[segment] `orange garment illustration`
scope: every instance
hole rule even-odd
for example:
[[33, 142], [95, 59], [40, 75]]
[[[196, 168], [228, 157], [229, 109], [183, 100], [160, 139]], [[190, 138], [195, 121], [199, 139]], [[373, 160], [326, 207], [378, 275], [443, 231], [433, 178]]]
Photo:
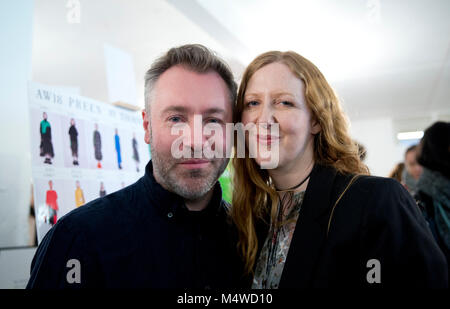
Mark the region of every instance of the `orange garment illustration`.
[[53, 220], [53, 224], [55, 224], [57, 220], [57, 212], [59, 209], [57, 201], [58, 196], [55, 190], [47, 190], [46, 195], [46, 203], [50, 208], [54, 210]]

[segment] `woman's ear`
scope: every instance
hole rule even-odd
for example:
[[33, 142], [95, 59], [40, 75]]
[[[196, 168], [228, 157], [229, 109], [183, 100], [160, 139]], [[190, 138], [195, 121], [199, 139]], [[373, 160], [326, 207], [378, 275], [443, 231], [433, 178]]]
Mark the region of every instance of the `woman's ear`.
[[320, 132], [321, 131], [321, 127], [319, 122], [314, 118], [313, 118], [311, 122], [311, 133], [314, 135]]

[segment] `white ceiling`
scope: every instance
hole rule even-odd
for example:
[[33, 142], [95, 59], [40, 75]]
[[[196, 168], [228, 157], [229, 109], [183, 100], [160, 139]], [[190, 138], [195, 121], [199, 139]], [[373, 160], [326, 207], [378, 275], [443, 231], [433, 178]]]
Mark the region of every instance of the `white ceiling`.
[[45, 83], [50, 85], [79, 87], [82, 95], [108, 103], [108, 94], [104, 53], [104, 44], [106, 43], [119, 48], [131, 54], [134, 60], [134, 67], [136, 75], [138, 104], [143, 107], [143, 80], [145, 72], [149, 67], [154, 59], [171, 47], [193, 42], [202, 43], [218, 51], [223, 51], [222, 45], [171, 5], [163, 0], [135, 0], [131, 1], [121, 0], [81, 0], [80, 23], [67, 23], [67, 16], [69, 10], [65, 7], [67, 1], [55, 0], [36, 0], [35, 5], [33, 43], [32, 75], [34, 81]]
[[134, 57], [139, 105], [143, 105], [143, 75], [154, 59], [170, 47], [188, 43], [202, 43], [222, 54], [231, 64], [238, 78], [248, 62], [260, 53], [272, 49], [296, 51], [313, 61], [323, 72], [340, 96], [352, 120], [388, 116], [397, 119], [417, 119], [427, 117], [450, 117], [450, 0], [381, 0], [311, 1], [225, 0], [151, 0], [81, 0], [81, 23], [67, 24], [65, 1], [51, 0], [36, 0], [35, 9], [33, 52], [33, 80], [49, 84], [80, 87], [82, 95], [108, 102], [103, 49], [103, 44], [108, 43], [130, 53]]

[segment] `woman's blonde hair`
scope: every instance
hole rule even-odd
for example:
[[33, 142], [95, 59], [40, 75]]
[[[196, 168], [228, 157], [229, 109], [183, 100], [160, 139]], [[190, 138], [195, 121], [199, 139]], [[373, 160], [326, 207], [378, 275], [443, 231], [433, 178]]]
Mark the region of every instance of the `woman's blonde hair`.
[[[336, 95], [318, 68], [307, 59], [294, 52], [269, 51], [259, 56], [251, 62], [244, 72], [238, 92], [237, 103], [235, 110], [235, 120], [240, 123], [244, 106], [244, 96], [249, 81], [255, 72], [265, 66], [275, 62], [285, 64], [292, 72], [296, 76], [303, 81], [305, 88], [305, 100], [313, 119], [320, 123], [321, 131], [314, 136], [314, 159], [315, 163], [334, 167], [339, 172], [345, 174], [369, 174], [368, 168], [360, 161], [357, 143], [350, 138], [347, 121]], [[245, 158], [234, 157], [232, 161], [234, 169], [233, 190], [231, 216], [235, 223], [239, 233], [239, 240], [238, 244], [239, 250], [244, 260], [247, 273], [251, 273], [255, 262], [258, 249], [258, 241], [255, 228], [256, 221], [263, 220], [269, 214], [273, 220], [278, 209], [279, 197], [271, 182], [267, 170], [260, 169], [255, 160], [250, 158], [246, 154]]]

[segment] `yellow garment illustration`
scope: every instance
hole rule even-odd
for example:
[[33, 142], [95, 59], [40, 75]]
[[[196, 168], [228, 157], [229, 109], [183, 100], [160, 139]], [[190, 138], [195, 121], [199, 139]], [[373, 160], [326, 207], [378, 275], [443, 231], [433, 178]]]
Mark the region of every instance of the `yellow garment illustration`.
[[85, 201], [82, 189], [81, 188], [77, 188], [75, 191], [75, 197], [76, 207], [82, 206], [85, 202]]

